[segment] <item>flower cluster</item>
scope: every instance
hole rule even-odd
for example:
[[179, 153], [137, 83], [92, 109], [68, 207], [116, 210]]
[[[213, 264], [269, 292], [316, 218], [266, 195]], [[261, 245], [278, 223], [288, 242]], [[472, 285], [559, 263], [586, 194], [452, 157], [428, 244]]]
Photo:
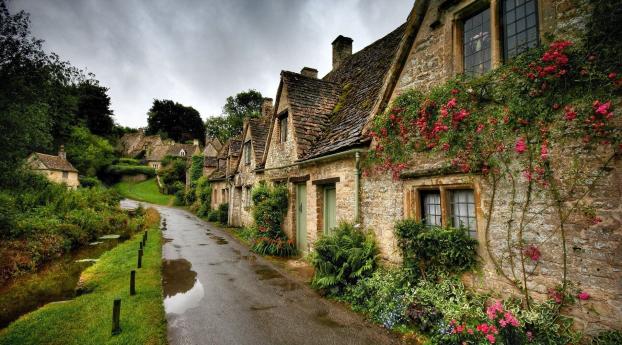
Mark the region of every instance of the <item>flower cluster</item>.
[[533, 80], [537, 78], [544, 78], [551, 76], [558, 78], [564, 75], [568, 72], [567, 66], [569, 62], [569, 58], [565, 51], [569, 47], [573, 44], [569, 41], [557, 41], [550, 44], [549, 48], [542, 56], [540, 60], [541, 63], [533, 62], [529, 65], [530, 70], [527, 74], [528, 78]]
[[541, 256], [541, 253], [539, 249], [534, 245], [532, 244], [528, 246], [523, 251], [525, 256], [530, 258], [534, 262], [539, 260]]

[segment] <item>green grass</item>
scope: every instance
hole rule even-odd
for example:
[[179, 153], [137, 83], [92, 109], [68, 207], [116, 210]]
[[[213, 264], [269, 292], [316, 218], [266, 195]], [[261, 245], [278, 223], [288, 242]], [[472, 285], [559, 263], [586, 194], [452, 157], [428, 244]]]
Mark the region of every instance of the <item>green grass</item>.
[[[155, 224], [150, 230], [141, 269], [136, 268], [137, 251], [143, 235], [139, 234], [103, 255], [100, 260], [83, 272], [81, 279], [90, 292], [69, 301], [49, 304], [35, 311], [25, 315], [0, 332], [0, 345], [17, 344], [81, 345], [118, 344], [130, 345], [135, 344], [166, 344], [166, 328], [161, 281], [161, 233]], [[112, 337], [112, 310], [113, 300], [117, 297], [121, 298], [121, 334]], [[131, 269], [137, 269], [136, 282], [137, 295], [129, 297], [129, 279]]]
[[172, 205], [174, 201], [174, 196], [162, 194], [160, 192], [155, 179], [151, 179], [141, 182], [120, 182], [113, 187], [122, 195], [128, 198], [160, 205]]

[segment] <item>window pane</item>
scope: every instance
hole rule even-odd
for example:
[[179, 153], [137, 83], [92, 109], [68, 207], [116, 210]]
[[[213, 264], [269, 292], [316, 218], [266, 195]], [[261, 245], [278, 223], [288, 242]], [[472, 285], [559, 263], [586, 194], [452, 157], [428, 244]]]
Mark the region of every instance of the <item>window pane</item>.
[[491, 53], [490, 48], [490, 10], [487, 9], [469, 18], [464, 21], [464, 33], [463, 37], [464, 51], [464, 70], [465, 74], [473, 76], [479, 75], [487, 72], [490, 68]]
[[476, 226], [475, 207], [473, 190], [453, 190], [450, 197], [451, 207], [451, 218], [453, 227], [462, 227], [468, 229], [471, 236], [476, 238]]
[[503, 0], [504, 45], [504, 57], [507, 60], [525, 51], [530, 48], [537, 46], [539, 39], [538, 35], [536, 3], [535, 0], [518, 0], [514, 1], [510, 0]]
[[441, 216], [442, 212], [441, 211], [440, 193], [437, 191], [432, 191], [430, 192], [424, 192], [422, 195], [422, 217], [426, 225], [431, 226], [442, 226]]

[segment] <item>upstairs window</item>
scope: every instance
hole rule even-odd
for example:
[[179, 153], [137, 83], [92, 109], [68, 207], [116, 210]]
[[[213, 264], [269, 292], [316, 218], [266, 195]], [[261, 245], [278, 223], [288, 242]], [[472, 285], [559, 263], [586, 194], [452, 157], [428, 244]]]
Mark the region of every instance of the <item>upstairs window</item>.
[[503, 14], [504, 50], [504, 58], [506, 61], [519, 54], [529, 49], [537, 46], [539, 42], [538, 27], [538, 22], [536, 6], [536, 0], [503, 0], [502, 10]]
[[433, 191], [426, 191], [421, 193], [421, 202], [422, 212], [421, 210], [422, 219], [427, 226], [442, 226], [441, 193], [437, 190]]
[[244, 206], [247, 208], [251, 207], [251, 202], [252, 196], [251, 187], [249, 186], [247, 186], [244, 188], [245, 192]]
[[250, 165], [251, 161], [251, 143], [252, 142], [248, 141], [244, 144], [244, 162], [246, 165]]
[[279, 120], [279, 124], [280, 142], [284, 144], [287, 140], [287, 121], [288, 117], [287, 112], [286, 114], [280, 117]]
[[463, 58], [464, 74], [471, 76], [478, 76], [490, 70], [492, 57], [491, 46], [491, 36], [490, 7], [465, 19], [463, 23], [463, 50], [464, 54]]

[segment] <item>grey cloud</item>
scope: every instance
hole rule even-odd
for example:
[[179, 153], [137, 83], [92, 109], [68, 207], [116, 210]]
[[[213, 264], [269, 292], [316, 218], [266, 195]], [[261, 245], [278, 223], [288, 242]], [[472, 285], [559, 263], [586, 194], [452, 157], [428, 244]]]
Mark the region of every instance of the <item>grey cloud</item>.
[[17, 0], [10, 3], [13, 10], [22, 9], [31, 13], [32, 31], [38, 37], [46, 41], [45, 48], [56, 53], [77, 67], [93, 72], [102, 83], [109, 88], [116, 119], [120, 124], [135, 127], [146, 125], [146, 113], [154, 98], [167, 98], [195, 107], [204, 118], [220, 113], [226, 97], [250, 88], [256, 89], [268, 97], [275, 97], [280, 70], [298, 71], [304, 66], [316, 67], [322, 76], [331, 69], [331, 42], [337, 35], [342, 34], [353, 38], [355, 52], [391, 31], [405, 21], [413, 4], [413, 0], [345, 0], [341, 1], [319, 0], [223, 0], [219, 1], [181, 0], [177, 1], [157, 0]]

